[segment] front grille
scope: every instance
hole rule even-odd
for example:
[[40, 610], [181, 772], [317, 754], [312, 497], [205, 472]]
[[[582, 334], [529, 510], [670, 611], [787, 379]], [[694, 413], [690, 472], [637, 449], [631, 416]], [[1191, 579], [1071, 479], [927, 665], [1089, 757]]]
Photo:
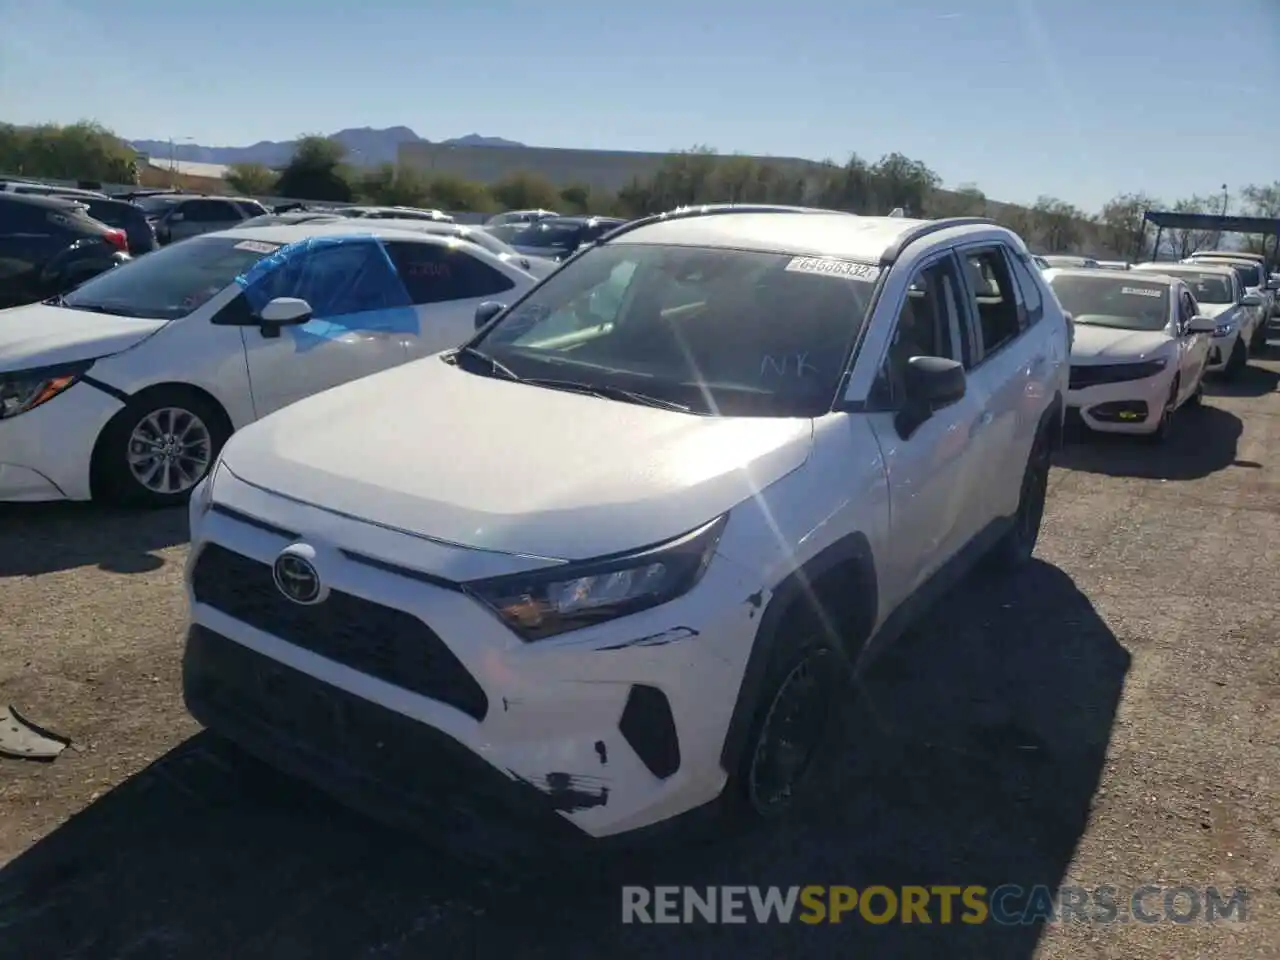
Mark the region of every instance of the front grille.
[[478, 720], [485, 719], [489, 702], [482, 688], [435, 632], [411, 614], [332, 589], [325, 602], [309, 607], [291, 602], [277, 590], [269, 565], [214, 544], [204, 545], [193, 570], [192, 587], [197, 601], [256, 628], [316, 654], [402, 688], [456, 708]]
[[1163, 367], [1150, 362], [1071, 366], [1069, 373], [1069, 389], [1078, 390], [1100, 385], [1140, 379], [1156, 375]]

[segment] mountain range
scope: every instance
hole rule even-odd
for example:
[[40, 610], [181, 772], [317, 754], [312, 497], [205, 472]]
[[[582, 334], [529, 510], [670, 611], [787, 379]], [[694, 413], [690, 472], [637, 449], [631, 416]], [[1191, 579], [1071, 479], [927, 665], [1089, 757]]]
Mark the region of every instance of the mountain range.
[[[247, 146], [207, 146], [191, 143], [172, 143], [168, 140], [140, 140], [128, 141], [133, 148], [156, 159], [228, 165], [246, 163], [258, 163], [271, 167], [285, 166], [292, 157], [297, 141], [263, 141]], [[349, 162], [362, 166], [396, 162], [399, 144], [407, 142], [430, 142], [405, 125], [382, 129], [366, 127], [343, 129], [329, 136], [347, 147]], [[440, 142], [447, 145], [506, 147], [523, 147], [524, 144], [498, 137], [488, 137], [474, 133]]]

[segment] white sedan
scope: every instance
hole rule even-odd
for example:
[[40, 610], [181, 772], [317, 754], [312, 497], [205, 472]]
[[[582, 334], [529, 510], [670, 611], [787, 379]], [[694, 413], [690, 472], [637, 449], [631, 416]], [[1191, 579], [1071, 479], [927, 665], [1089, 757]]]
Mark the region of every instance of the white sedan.
[[1252, 294], [1256, 294], [1260, 301], [1256, 309], [1260, 322], [1257, 331], [1257, 338], [1249, 345], [1255, 350], [1265, 347], [1267, 325], [1276, 305], [1280, 285], [1272, 281], [1266, 270], [1266, 260], [1262, 255], [1236, 251], [1206, 251], [1196, 253], [1183, 262], [1199, 264], [1212, 263], [1227, 265], [1238, 271], [1247, 291]]
[[1064, 309], [1075, 317], [1067, 406], [1088, 427], [1097, 431], [1145, 435], [1158, 441], [1168, 438], [1175, 412], [1185, 403], [1199, 403], [1215, 320], [1202, 315], [1187, 285], [1178, 278], [1153, 273], [1138, 275], [1088, 269], [1052, 269], [1044, 275]]
[[1251, 352], [1259, 341], [1265, 320], [1261, 314], [1262, 298], [1255, 292], [1246, 291], [1238, 270], [1227, 264], [1209, 261], [1197, 261], [1193, 263], [1149, 263], [1137, 265], [1134, 270], [1140, 273], [1159, 273], [1175, 277], [1187, 283], [1203, 315], [1213, 318], [1217, 326], [1213, 334], [1208, 365], [1208, 372], [1222, 373], [1229, 379], [1237, 376], [1244, 370]]
[[109, 500], [156, 507], [181, 502], [204, 476], [232, 431], [312, 394], [456, 345], [473, 335], [477, 305], [496, 298], [509, 302], [537, 283], [531, 274], [473, 244], [417, 230], [367, 226], [350, 222], [231, 229], [176, 243], [95, 278], [59, 299], [0, 311], [0, 501]]

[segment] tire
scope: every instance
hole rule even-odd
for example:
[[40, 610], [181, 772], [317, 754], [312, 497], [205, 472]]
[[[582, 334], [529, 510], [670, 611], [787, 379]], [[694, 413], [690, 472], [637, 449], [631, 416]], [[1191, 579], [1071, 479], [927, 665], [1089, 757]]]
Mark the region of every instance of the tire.
[[1270, 321], [1270, 317], [1265, 317], [1259, 323], [1251, 339], [1250, 346], [1250, 352], [1256, 354], [1261, 353], [1266, 351], [1268, 347], [1268, 325]]
[[821, 627], [806, 616], [796, 616], [791, 636], [781, 641], [770, 664], [740, 762], [725, 791], [732, 820], [764, 820], [778, 818], [816, 795], [811, 775], [830, 741], [837, 691], [846, 674], [841, 655], [824, 640]]
[[[192, 389], [174, 386], [149, 390], [135, 397], [105, 427], [95, 447], [92, 466], [94, 497], [119, 505], [158, 508], [182, 505], [215, 461], [232, 430], [223, 409]], [[158, 443], [169, 443], [169, 456], [146, 456], [145, 438], [154, 436]]]
[[997, 543], [988, 556], [992, 567], [998, 572], [1010, 572], [1028, 563], [1032, 558], [1041, 527], [1047, 496], [1047, 487], [1051, 461], [1051, 453], [1049, 439], [1042, 430], [1036, 439], [1024, 470], [1020, 499], [1013, 524]]
[[1177, 408], [1176, 403], [1180, 385], [1180, 378], [1176, 377], [1171, 387], [1169, 397], [1162, 412], [1161, 418], [1155, 430], [1143, 438], [1149, 442], [1158, 445], [1167, 442], [1172, 434]]
[[1239, 378], [1247, 365], [1248, 357], [1248, 350], [1246, 344], [1238, 336], [1223, 372], [1225, 379], [1230, 380], [1235, 380]]

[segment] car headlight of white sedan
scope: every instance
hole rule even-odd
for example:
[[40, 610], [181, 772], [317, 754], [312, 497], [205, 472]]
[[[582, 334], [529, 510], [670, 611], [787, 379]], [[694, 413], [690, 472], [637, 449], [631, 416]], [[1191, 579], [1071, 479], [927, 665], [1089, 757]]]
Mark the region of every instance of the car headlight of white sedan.
[[83, 378], [94, 362], [90, 360], [73, 363], [0, 374], [0, 420], [8, 419], [29, 411], [61, 394]]

